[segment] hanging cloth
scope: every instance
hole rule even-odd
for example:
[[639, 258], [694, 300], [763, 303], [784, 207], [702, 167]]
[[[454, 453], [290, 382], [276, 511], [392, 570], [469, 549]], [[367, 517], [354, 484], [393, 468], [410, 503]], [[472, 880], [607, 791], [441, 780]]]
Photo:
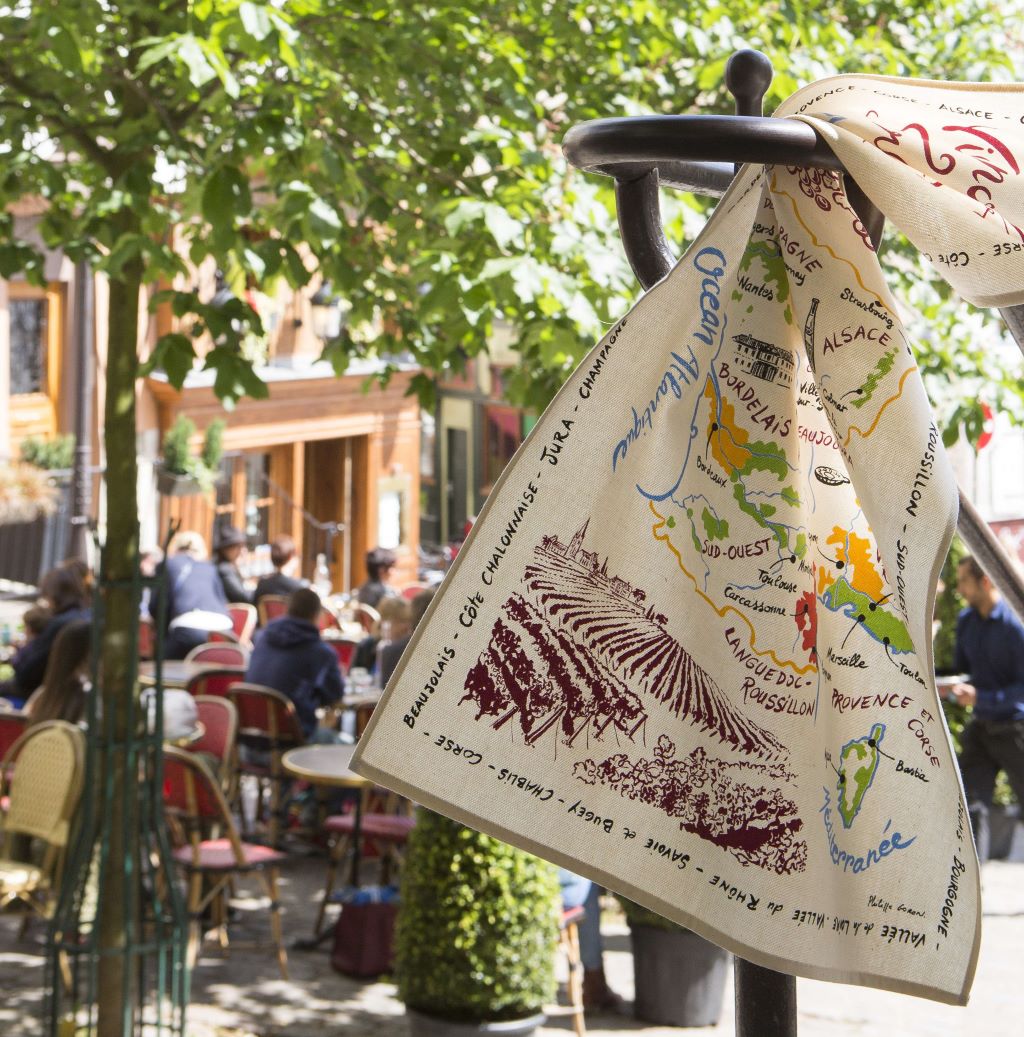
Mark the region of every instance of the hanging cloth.
[[[785, 973], [891, 989], [953, 1003], [967, 1002], [980, 942], [979, 871], [959, 776], [934, 682], [931, 639], [935, 583], [957, 520], [956, 487], [898, 309], [838, 173], [818, 169], [746, 166], [676, 268], [611, 329], [563, 386], [501, 478], [399, 667], [356, 753], [355, 769], [434, 809], [587, 875], [754, 962]], [[800, 90], [775, 113], [806, 120], [823, 136], [867, 195], [967, 301], [986, 307], [1024, 303], [1024, 88], [842, 76]]]

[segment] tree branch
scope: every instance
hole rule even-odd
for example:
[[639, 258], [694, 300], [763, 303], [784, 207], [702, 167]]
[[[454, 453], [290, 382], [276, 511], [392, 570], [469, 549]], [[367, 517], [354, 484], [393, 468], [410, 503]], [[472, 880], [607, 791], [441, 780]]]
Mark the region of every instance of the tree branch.
[[62, 132], [72, 137], [94, 161], [107, 172], [111, 172], [111, 154], [86, 132], [85, 126], [74, 124], [63, 112], [64, 102], [61, 98], [51, 92], [40, 89], [27, 78], [16, 72], [4, 58], [0, 55], [0, 78], [23, 94], [26, 99], [38, 105], [43, 104], [51, 106], [53, 110], [40, 112], [44, 119], [53, 120], [60, 128]]

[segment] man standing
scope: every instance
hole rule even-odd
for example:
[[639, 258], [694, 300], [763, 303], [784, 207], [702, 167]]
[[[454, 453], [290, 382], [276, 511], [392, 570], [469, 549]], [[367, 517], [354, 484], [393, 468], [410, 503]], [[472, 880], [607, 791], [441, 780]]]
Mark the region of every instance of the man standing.
[[287, 614], [267, 625], [257, 638], [244, 681], [273, 688], [288, 697], [294, 704], [305, 738], [309, 740], [317, 735], [317, 707], [334, 705], [342, 698], [344, 687], [336, 653], [321, 640], [318, 618], [321, 608], [320, 598], [312, 589], [303, 588], [296, 591], [289, 597]]
[[963, 730], [959, 762], [980, 862], [986, 861], [989, 853], [989, 815], [997, 774], [1004, 769], [1019, 801], [1024, 804], [1024, 627], [973, 557], [962, 558], [958, 568], [958, 591], [968, 604], [958, 618], [956, 644], [956, 669], [969, 675], [971, 682], [955, 685], [951, 692], [960, 704], [973, 707], [971, 719]]

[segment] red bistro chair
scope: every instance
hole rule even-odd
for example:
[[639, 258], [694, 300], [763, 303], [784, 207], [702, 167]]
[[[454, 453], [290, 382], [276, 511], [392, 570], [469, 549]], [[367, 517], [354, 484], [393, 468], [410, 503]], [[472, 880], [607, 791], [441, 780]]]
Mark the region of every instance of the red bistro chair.
[[1, 710], [0, 715], [0, 761], [4, 758], [11, 747], [24, 732], [28, 723], [28, 715], [23, 711], [12, 711]]
[[359, 819], [359, 847], [355, 843], [357, 817], [355, 812], [330, 816], [323, 822], [323, 829], [329, 837], [328, 863], [323, 896], [314, 926], [314, 937], [319, 937], [325, 911], [333, 891], [337, 868], [351, 850], [356, 860], [374, 850], [381, 860], [381, 883], [386, 886], [390, 882], [392, 868], [397, 866], [416, 820], [412, 815], [413, 804], [403, 797], [382, 788], [372, 788], [364, 792]]
[[227, 606], [232, 622], [232, 629], [239, 642], [243, 644], [251, 644], [252, 636], [257, 620], [257, 613], [254, 606], [246, 603], [232, 603]]
[[[282, 977], [288, 979], [286, 951], [283, 944], [278, 891], [278, 865], [286, 856], [271, 848], [242, 842], [223, 794], [203, 759], [181, 749], [167, 746], [164, 751], [164, 807], [188, 836], [186, 844], [174, 850], [172, 856], [187, 874], [190, 929], [187, 962], [191, 970], [199, 956], [202, 940], [203, 913], [208, 907], [221, 932], [222, 943], [226, 948], [227, 934], [226, 899], [235, 876], [256, 873], [270, 901], [270, 923]], [[203, 831], [213, 826], [225, 835], [221, 838], [203, 839]]]
[[356, 621], [363, 627], [367, 634], [372, 634], [379, 626], [381, 618], [379, 612], [370, 606], [357, 602], [350, 606], [353, 618]]
[[241, 667], [222, 667], [208, 669], [192, 677], [186, 686], [189, 693], [194, 697], [206, 696], [227, 698], [230, 686], [243, 680], [246, 671]]
[[270, 813], [268, 837], [271, 845], [277, 845], [283, 825], [286, 802], [284, 791], [290, 779], [283, 769], [281, 759], [286, 750], [305, 744], [305, 739], [293, 703], [282, 693], [262, 685], [239, 682], [230, 687], [227, 695], [236, 708], [239, 720], [238, 743], [247, 751], [240, 760], [238, 774], [254, 776], [258, 782], [257, 817], [262, 811], [264, 782], [270, 785]]
[[259, 623], [260, 627], [264, 627], [272, 621], [285, 615], [287, 611], [287, 596], [267, 594], [260, 597], [257, 606]]
[[337, 616], [328, 608], [324, 607], [320, 611], [318, 619], [318, 625], [321, 632], [328, 630], [340, 630], [340, 623]]
[[423, 591], [429, 589], [424, 585], [414, 584], [404, 588], [401, 592], [402, 598], [408, 601], [410, 601]]
[[223, 643], [232, 644], [240, 644], [239, 637], [231, 630], [226, 630], [222, 631], [210, 631], [208, 634], [209, 639], [208, 644], [219, 644]]
[[207, 642], [192, 649], [186, 656], [185, 662], [206, 663], [217, 665], [236, 666], [243, 668], [248, 667], [249, 657], [249, 652], [243, 645], [232, 643], [215, 643]]
[[203, 695], [194, 696], [197, 712], [197, 720], [202, 724], [203, 734], [199, 739], [186, 747], [190, 752], [204, 754], [217, 761], [220, 785], [229, 802], [233, 801], [237, 777], [237, 741], [238, 715], [234, 705], [227, 697]]
[[151, 618], [143, 616], [139, 619], [138, 636], [138, 651], [140, 660], [152, 660], [155, 646], [155, 624]]
[[336, 653], [342, 673], [347, 675], [359, 643], [358, 639], [341, 636], [337, 637], [325, 638], [324, 642]]

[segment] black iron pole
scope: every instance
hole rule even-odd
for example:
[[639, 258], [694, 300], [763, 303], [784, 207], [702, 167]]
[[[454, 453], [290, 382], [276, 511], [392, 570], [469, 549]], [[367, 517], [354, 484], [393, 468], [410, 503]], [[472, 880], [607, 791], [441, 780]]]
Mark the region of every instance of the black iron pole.
[[93, 346], [94, 342], [94, 302], [92, 273], [86, 261], [79, 261], [75, 268], [76, 377], [75, 444], [71, 482], [71, 531], [68, 556], [88, 560], [89, 516], [92, 493], [90, 474], [92, 455], [92, 401], [94, 386]]

